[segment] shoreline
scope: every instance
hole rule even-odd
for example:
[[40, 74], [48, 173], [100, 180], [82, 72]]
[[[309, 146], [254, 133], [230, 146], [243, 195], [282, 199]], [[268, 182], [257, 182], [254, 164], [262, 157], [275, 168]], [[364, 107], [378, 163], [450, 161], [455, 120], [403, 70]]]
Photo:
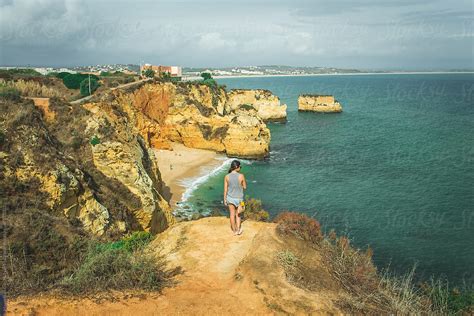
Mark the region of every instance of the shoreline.
[[[445, 71], [434, 71], [432, 72], [387, 72], [383, 73], [377, 72], [350, 73], [331, 73], [309, 74], [278, 74], [256, 75], [246, 75], [224, 76], [213, 76], [214, 79], [221, 79], [244, 78], [251, 78], [274, 77], [301, 77], [324, 76], [337, 76], [360, 75], [402, 75], [433, 74], [474, 74], [474, 71], [453, 72]], [[203, 78], [197, 76], [188, 76], [182, 81], [198, 80]]]
[[190, 148], [178, 143], [174, 143], [171, 150], [155, 149], [156, 160], [161, 174], [161, 177], [165, 185], [163, 189], [164, 198], [168, 200], [173, 211], [180, 207], [177, 203], [185, 201], [189, 198], [198, 185], [205, 181], [208, 177], [217, 172], [227, 163], [227, 156], [209, 150]]

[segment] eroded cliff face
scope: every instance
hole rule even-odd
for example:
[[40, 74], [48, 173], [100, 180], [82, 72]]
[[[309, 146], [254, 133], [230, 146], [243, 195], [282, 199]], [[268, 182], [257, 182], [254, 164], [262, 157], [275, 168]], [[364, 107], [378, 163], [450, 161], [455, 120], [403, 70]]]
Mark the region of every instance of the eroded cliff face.
[[298, 99], [298, 111], [307, 111], [323, 113], [337, 113], [342, 112], [342, 107], [340, 103], [334, 99], [334, 96], [328, 95], [301, 95]]
[[287, 113], [286, 114], [287, 106], [286, 104], [281, 105], [279, 98], [267, 90], [257, 89], [253, 90], [241, 89], [234, 89], [229, 92], [227, 103], [230, 109], [233, 110], [237, 109], [241, 107], [250, 106], [256, 110], [259, 117], [266, 121], [286, 121]]
[[147, 84], [132, 92], [115, 91], [96, 104], [101, 107], [108, 102], [125, 112], [149, 146], [155, 148], [170, 149], [170, 142], [179, 142], [188, 147], [212, 150], [225, 153], [230, 156], [254, 159], [261, 159], [269, 155], [270, 132], [266, 125], [253, 107], [247, 108], [230, 104], [228, 95], [224, 89], [200, 84], [158, 82]]
[[[161, 197], [161, 178], [152, 153], [133, 125], [128, 124], [128, 119], [125, 114], [111, 107], [97, 108], [92, 105], [86, 106], [87, 110], [78, 105], [72, 106], [65, 102], [56, 99], [49, 110], [54, 112], [54, 117], [46, 119], [30, 100], [22, 100], [15, 102], [0, 100], [2, 118], [0, 125], [2, 134], [0, 148], [1, 172], [0, 183], [8, 201], [23, 200], [22, 195], [35, 196], [33, 203], [36, 210], [50, 214], [51, 218], [64, 219], [70, 223], [71, 229], [75, 227], [82, 228], [85, 232], [98, 236], [114, 236], [137, 230], [162, 231], [174, 222], [168, 202]], [[27, 225], [18, 218], [27, 218], [30, 211], [22, 207], [23, 204], [15, 203], [9, 207], [13, 217], [5, 219], [4, 228], [13, 233], [17, 225], [21, 232]]]

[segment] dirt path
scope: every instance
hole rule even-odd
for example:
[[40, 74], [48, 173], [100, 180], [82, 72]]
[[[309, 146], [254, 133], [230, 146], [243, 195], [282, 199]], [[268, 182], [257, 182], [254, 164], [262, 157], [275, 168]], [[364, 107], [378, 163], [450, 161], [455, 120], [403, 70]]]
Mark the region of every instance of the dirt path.
[[176, 278], [178, 284], [173, 287], [165, 289], [162, 294], [148, 294], [130, 298], [123, 295], [115, 301], [96, 302], [92, 299], [70, 300], [59, 300], [45, 297], [11, 302], [8, 309], [14, 315], [107, 315], [261, 315], [286, 314], [326, 314], [339, 312], [332, 305], [331, 293], [323, 291], [317, 293], [305, 291], [288, 283], [283, 270], [275, 260], [275, 254], [288, 246], [275, 234], [275, 224], [246, 221], [244, 225], [244, 233], [240, 236], [233, 236], [230, 230], [227, 218], [215, 217], [191, 222], [180, 223], [160, 235], [152, 244], [152, 251], [158, 256], [165, 256], [171, 268], [179, 266], [185, 271]]
[[[137, 81], [132, 82], [123, 84], [116, 87], [111, 88], [108, 90], [114, 91], [112, 90], [127, 88], [136, 85], [140, 84], [143, 82], [151, 81], [153, 79], [149, 78], [145, 78], [147, 79], [141, 79]], [[91, 98], [95, 96], [93, 93], [92, 95], [86, 96], [77, 100], [69, 102], [71, 103], [69, 104], [80, 104], [91, 99]]]

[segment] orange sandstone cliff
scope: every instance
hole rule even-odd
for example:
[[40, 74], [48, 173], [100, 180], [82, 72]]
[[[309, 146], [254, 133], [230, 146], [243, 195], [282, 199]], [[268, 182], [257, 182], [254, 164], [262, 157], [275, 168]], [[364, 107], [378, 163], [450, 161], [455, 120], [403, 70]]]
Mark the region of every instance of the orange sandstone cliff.
[[[212, 150], [224, 153], [229, 156], [253, 159], [261, 159], [269, 155], [270, 132], [259, 113], [253, 106], [247, 107], [234, 98], [232, 92], [228, 94], [223, 88], [191, 83], [182, 83], [157, 82], [146, 84], [133, 92], [113, 91], [93, 104], [99, 108], [110, 105], [122, 109], [134, 123], [139, 132], [150, 147], [169, 149], [171, 142], [179, 142], [188, 147]], [[255, 107], [265, 108], [264, 104]]]

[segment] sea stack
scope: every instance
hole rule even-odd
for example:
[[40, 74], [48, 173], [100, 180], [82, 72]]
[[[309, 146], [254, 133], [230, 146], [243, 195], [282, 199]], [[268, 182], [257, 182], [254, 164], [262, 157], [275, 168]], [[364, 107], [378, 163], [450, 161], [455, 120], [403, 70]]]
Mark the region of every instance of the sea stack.
[[338, 113], [342, 112], [342, 107], [340, 103], [331, 95], [300, 95], [298, 99], [298, 111], [308, 111], [322, 113]]
[[231, 110], [235, 110], [248, 107], [253, 108], [257, 111], [257, 115], [265, 122], [286, 122], [287, 116], [287, 105], [281, 103], [278, 96], [273, 95], [271, 91], [260, 89], [232, 89], [227, 95], [227, 103]]

